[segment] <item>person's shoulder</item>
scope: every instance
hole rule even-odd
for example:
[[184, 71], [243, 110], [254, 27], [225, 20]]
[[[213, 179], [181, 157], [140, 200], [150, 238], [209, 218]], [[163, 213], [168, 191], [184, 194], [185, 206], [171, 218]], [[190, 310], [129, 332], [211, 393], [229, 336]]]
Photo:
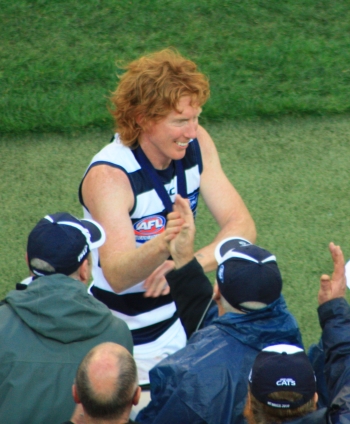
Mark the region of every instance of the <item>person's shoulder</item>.
[[95, 323], [95, 331], [99, 333], [102, 338], [107, 338], [107, 340], [120, 344], [132, 353], [133, 344], [132, 340], [132, 336], [128, 326], [125, 321], [118, 317], [114, 316], [109, 308], [103, 303], [86, 292], [84, 296], [84, 302], [86, 302], [87, 308], [87, 318], [91, 320], [92, 323]]
[[9, 313], [11, 310], [11, 309], [10, 305], [6, 302], [6, 298], [5, 298], [0, 301], [0, 316], [4, 316], [4, 315]]
[[128, 326], [125, 321], [120, 318], [113, 315], [112, 312], [110, 312], [111, 316], [111, 326], [115, 327], [113, 328], [118, 328], [118, 330], [123, 330], [129, 333], [130, 333], [129, 327]]
[[189, 343], [197, 343], [213, 339], [214, 338], [222, 336], [222, 333], [216, 324], [217, 323], [211, 322], [209, 325], [193, 333], [188, 342]]
[[[161, 361], [159, 365], [175, 365], [180, 367], [188, 362], [196, 362], [199, 357], [203, 357], [202, 364], [207, 362], [212, 353], [218, 348], [218, 344], [226, 338], [225, 334], [214, 325], [211, 325], [203, 329], [196, 331], [191, 337], [185, 347]], [[221, 348], [221, 344], [219, 348]]]
[[130, 329], [125, 322], [121, 319], [115, 316], [111, 313], [112, 316], [110, 326], [108, 327], [108, 331], [111, 336], [111, 340], [123, 346], [133, 355], [133, 341]]
[[124, 336], [126, 335], [131, 337], [131, 333], [128, 326], [124, 320], [114, 315], [108, 307], [102, 302], [86, 292], [86, 298], [92, 307], [92, 309], [96, 314], [101, 315], [101, 318], [104, 318], [108, 324], [107, 328], [111, 333], [115, 334]]
[[112, 171], [118, 169], [125, 173], [134, 172], [141, 168], [135, 157], [132, 151], [129, 147], [125, 146], [118, 140], [115, 140], [110, 143], [101, 149], [92, 159], [86, 173], [89, 174], [92, 172], [100, 174], [101, 173], [105, 173], [114, 172]]
[[[246, 360], [246, 352], [235, 347], [241, 343], [236, 341], [234, 346], [229, 342], [230, 336], [224, 334], [214, 326], [210, 326], [203, 330], [198, 331], [184, 348], [174, 354], [163, 360], [150, 371], [151, 381], [156, 378], [166, 380], [166, 384], [173, 385], [175, 391], [182, 391], [184, 387], [192, 385], [195, 386], [197, 391], [208, 397], [212, 397], [216, 393], [221, 393], [225, 384], [230, 376], [234, 375], [238, 375], [243, 362]], [[240, 355], [234, 361], [230, 360], [236, 355]]]
[[[208, 162], [209, 163], [213, 161], [214, 159], [214, 162], [218, 160], [218, 153], [216, 147], [212, 138], [205, 128], [201, 126], [198, 126], [197, 133], [197, 137], [198, 143], [200, 147], [201, 154], [204, 162]], [[215, 168], [217, 165], [216, 163]]]
[[123, 144], [120, 139], [118, 134], [117, 133], [113, 135], [113, 136], [109, 143], [101, 147], [98, 151], [93, 157], [91, 163], [92, 163], [102, 158], [108, 157], [108, 155], [115, 153], [113, 152], [118, 152], [122, 151], [126, 154], [131, 151], [131, 149]]
[[196, 137], [200, 145], [205, 144], [209, 142], [212, 142], [212, 139], [210, 135], [206, 129], [200, 125], [198, 125], [197, 132], [197, 137]]

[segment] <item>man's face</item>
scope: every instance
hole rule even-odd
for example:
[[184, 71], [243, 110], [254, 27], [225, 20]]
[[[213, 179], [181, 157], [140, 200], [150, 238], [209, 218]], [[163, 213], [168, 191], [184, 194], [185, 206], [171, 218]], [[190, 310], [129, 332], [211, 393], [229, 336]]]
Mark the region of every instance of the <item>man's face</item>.
[[179, 112], [175, 111], [170, 112], [165, 118], [158, 122], [151, 122], [148, 126], [146, 130], [141, 133], [140, 139], [140, 143], [145, 153], [155, 168], [160, 169], [164, 169], [170, 164], [171, 160], [176, 160], [184, 157], [189, 141], [197, 136], [198, 119], [201, 109], [198, 105], [191, 105], [191, 99], [188, 95], [180, 99], [177, 108]]

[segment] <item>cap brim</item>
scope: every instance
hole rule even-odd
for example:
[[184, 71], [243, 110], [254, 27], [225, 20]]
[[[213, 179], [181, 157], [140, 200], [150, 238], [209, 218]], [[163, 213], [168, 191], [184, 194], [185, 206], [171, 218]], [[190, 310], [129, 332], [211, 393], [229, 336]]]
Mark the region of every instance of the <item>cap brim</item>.
[[241, 237], [230, 237], [221, 241], [216, 247], [214, 252], [216, 261], [220, 264], [222, 263], [224, 258], [228, 252], [232, 251], [239, 247], [252, 244], [249, 241]]
[[95, 221], [88, 219], [79, 219], [82, 224], [88, 231], [90, 235], [90, 250], [97, 248], [103, 245], [106, 239], [105, 231], [101, 225]]

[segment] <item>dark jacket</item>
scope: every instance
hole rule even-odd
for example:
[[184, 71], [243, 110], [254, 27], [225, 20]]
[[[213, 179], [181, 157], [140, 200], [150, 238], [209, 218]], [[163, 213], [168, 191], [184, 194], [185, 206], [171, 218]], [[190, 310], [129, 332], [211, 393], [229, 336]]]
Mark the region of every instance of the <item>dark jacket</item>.
[[344, 298], [337, 298], [325, 303], [318, 308], [319, 320], [323, 330], [322, 337], [322, 342], [317, 346], [323, 346], [324, 350], [322, 353], [325, 363], [321, 365], [319, 358], [314, 363], [321, 367], [325, 374], [325, 382], [328, 388], [327, 396], [330, 400], [329, 405], [305, 416], [288, 422], [288, 424], [346, 424], [350, 423], [350, 320], [350, 307]]
[[[243, 412], [247, 391], [248, 375], [256, 355], [263, 348], [274, 343], [288, 343], [302, 346], [301, 336], [296, 321], [286, 308], [285, 302], [282, 297], [262, 310], [244, 315], [240, 314], [228, 313], [214, 320], [211, 325], [194, 333], [186, 347], [162, 361], [150, 371], [151, 391], [152, 402], [138, 414], [137, 421], [142, 424], [155, 423], [180, 423], [184, 424], [211, 423], [215, 424], [244, 423]], [[197, 309], [196, 315], [201, 315], [210, 298], [207, 297]], [[201, 269], [197, 269], [203, 283], [207, 285], [207, 280]], [[195, 278], [197, 290], [201, 289], [199, 278]], [[192, 293], [191, 282], [189, 277], [187, 291]], [[191, 331], [187, 325], [187, 331]]]
[[60, 274], [56, 274], [48, 277], [41, 277], [32, 282], [25, 291], [12, 290], [6, 297], [4, 305], [0, 306], [0, 423], [13, 424], [21, 424], [62, 423], [70, 418], [75, 406], [72, 397], [71, 388], [78, 365], [89, 350], [98, 344], [109, 341], [121, 344], [132, 353], [133, 348], [131, 334], [125, 323], [113, 316], [107, 307], [88, 294], [85, 285], [81, 282]]
[[319, 423], [346, 424], [350, 423], [350, 307], [344, 298], [337, 298], [325, 303], [318, 308], [319, 320], [323, 330], [322, 335], [322, 343], [324, 351], [325, 362], [324, 366], [325, 378], [328, 390], [329, 403], [328, 408], [323, 408], [319, 411], [310, 414], [302, 418], [290, 422], [290, 424], [308, 424]]
[[166, 278], [171, 290], [171, 294], [176, 305], [178, 315], [184, 327], [188, 339], [196, 330], [208, 326], [218, 315], [216, 303], [212, 301], [213, 293], [213, 289], [211, 283], [204, 273], [202, 268], [196, 258], [184, 266], [167, 274]]

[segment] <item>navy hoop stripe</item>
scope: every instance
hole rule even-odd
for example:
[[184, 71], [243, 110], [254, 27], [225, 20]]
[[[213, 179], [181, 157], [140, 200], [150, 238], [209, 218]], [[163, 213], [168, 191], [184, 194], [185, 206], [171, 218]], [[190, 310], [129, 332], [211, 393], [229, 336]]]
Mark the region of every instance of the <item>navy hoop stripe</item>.
[[152, 342], [156, 340], [170, 328], [175, 322], [179, 318], [176, 311], [175, 314], [169, 319], [149, 326], [134, 330], [131, 330], [133, 341], [135, 346]]
[[141, 314], [172, 303], [173, 300], [170, 294], [164, 296], [160, 296], [156, 298], [144, 297], [144, 292], [140, 292], [120, 295], [109, 291], [104, 290], [93, 285], [90, 290], [95, 298], [96, 298], [106, 305], [110, 309], [115, 310], [123, 314], [130, 316], [136, 316]]

